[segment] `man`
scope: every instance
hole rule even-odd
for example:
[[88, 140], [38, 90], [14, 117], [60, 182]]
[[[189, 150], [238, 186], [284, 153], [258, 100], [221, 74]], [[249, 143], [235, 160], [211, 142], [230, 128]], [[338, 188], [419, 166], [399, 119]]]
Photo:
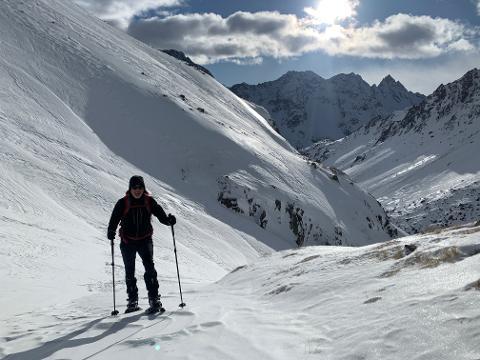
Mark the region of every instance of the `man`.
[[144, 278], [148, 292], [150, 312], [164, 311], [158, 291], [159, 285], [153, 259], [153, 228], [151, 224], [151, 214], [155, 215], [162, 224], [172, 226], [176, 223], [176, 219], [172, 214], [167, 215], [163, 209], [146, 190], [143, 176], [131, 176], [129, 183], [129, 188], [124, 197], [118, 200], [113, 210], [109, 223], [107, 237], [113, 242], [118, 224], [120, 223], [119, 235], [121, 239], [120, 246], [125, 268], [125, 273], [128, 301], [126, 313], [138, 310], [138, 289], [136, 285], [135, 270], [135, 261], [137, 251], [141, 258], [145, 269]]

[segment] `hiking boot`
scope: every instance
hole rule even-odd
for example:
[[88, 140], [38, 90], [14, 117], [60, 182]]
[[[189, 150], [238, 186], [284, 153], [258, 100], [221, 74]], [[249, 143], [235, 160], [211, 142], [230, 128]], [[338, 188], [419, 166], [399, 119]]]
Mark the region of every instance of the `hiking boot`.
[[160, 296], [156, 296], [156, 297], [149, 298], [149, 304], [151, 309], [154, 310], [159, 310], [161, 307], [162, 309], [162, 304], [160, 300]]
[[138, 298], [131, 298], [133, 299], [128, 299], [127, 307], [126, 308], [125, 313], [128, 313], [140, 310], [140, 308], [138, 305]]

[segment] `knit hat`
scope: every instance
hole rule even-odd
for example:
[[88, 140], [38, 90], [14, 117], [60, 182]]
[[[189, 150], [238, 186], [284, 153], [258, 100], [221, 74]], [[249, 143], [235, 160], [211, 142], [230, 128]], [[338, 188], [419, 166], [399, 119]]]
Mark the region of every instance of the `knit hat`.
[[135, 175], [131, 177], [129, 181], [129, 190], [137, 186], [140, 186], [144, 188], [145, 190], [145, 185], [144, 180], [142, 176]]

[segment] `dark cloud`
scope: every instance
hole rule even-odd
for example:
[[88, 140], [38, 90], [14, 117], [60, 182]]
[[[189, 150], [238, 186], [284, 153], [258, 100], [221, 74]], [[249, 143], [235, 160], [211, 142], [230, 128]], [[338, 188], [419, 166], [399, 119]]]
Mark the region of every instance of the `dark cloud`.
[[[226, 18], [220, 16], [216, 14], [188, 14], [176, 15], [163, 18], [154, 18], [132, 22], [126, 30], [129, 34], [157, 48], [173, 47], [186, 53], [199, 62], [213, 62], [223, 59], [234, 59], [238, 62], [239, 58], [256, 58], [260, 56], [273, 56], [284, 57], [291, 56], [301, 53], [300, 45], [311, 41], [311, 35], [304, 34], [297, 18], [292, 15], [283, 15], [276, 12], [265, 12], [255, 13], [237, 12]], [[292, 41], [292, 33], [295, 34], [296, 41]]]
[[278, 33], [287, 28], [288, 26], [285, 16], [278, 16], [281, 14], [274, 12], [264, 12], [254, 13], [238, 12], [226, 18], [226, 29], [231, 33], [251, 33], [259, 35], [268, 35]]
[[414, 46], [418, 44], [424, 44], [435, 41], [436, 36], [434, 27], [430, 24], [420, 24], [407, 22], [402, 24], [400, 28], [396, 29], [389, 29], [379, 32], [378, 36], [388, 44], [388, 46], [393, 48], [398, 47], [405, 47]]

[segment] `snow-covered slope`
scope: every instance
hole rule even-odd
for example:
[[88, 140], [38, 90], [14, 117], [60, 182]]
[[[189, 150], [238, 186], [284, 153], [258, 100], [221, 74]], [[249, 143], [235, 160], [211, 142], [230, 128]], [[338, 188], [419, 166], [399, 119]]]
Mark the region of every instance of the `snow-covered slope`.
[[415, 232], [433, 226], [444, 226], [472, 221], [480, 218], [480, 164], [472, 157], [480, 151], [480, 70], [474, 69], [467, 73], [460, 79], [448, 85], [442, 85], [422, 103], [403, 112], [398, 112], [387, 118], [380, 117], [373, 120], [366, 126], [346, 138], [330, 143], [319, 143], [304, 151], [311, 158], [342, 170], [349, 174], [353, 179], [378, 198], [400, 225], [409, 232]]
[[332, 247], [311, 247], [275, 253], [247, 266], [238, 268], [220, 281], [207, 287], [190, 288], [186, 296], [187, 308], [173, 311], [179, 301], [178, 297], [168, 297], [164, 300], [169, 310], [163, 316], [151, 317], [134, 313], [114, 318], [105, 316], [111, 298], [104, 294], [78, 299], [68, 307], [57, 306], [32, 313], [24, 313], [3, 324], [4, 337], [0, 344], [0, 354], [6, 355], [5, 360], [36, 359], [67, 359], [74, 360], [97, 359], [248, 359], [285, 360], [289, 359], [440, 360], [472, 360], [480, 358], [478, 297], [480, 288], [480, 227], [468, 226], [462, 228], [410, 237], [360, 248]]
[[249, 85], [245, 83], [232, 86], [231, 90], [241, 97], [249, 101], [265, 107], [270, 113], [274, 122], [274, 128], [288, 140], [294, 147], [303, 148], [323, 138], [337, 139], [349, 134], [363, 125], [376, 116], [389, 114], [395, 110], [407, 108], [418, 103], [423, 100], [424, 96], [418, 93], [409, 92], [400, 82], [396, 81], [389, 75], [383, 79], [379, 85], [370, 86], [357, 74], [339, 74], [327, 80], [310, 71], [302, 72], [290, 71], [275, 81], [267, 82], [257, 85]]
[[[360, 245], [389, 239], [387, 217], [375, 200], [343, 177], [305, 160], [252, 109], [211, 77], [162, 52], [152, 49], [104, 23], [68, 1], [53, 0], [25, 1], [0, 1], [0, 130], [0, 237], [4, 243], [0, 248], [0, 272], [2, 289], [7, 296], [1, 297], [2, 317], [33, 306], [70, 299], [78, 294], [110, 288], [109, 248], [105, 229], [114, 203], [125, 192], [129, 176], [139, 173], [145, 176], [148, 187], [167, 211], [178, 215], [177, 231], [181, 266], [186, 280], [192, 282], [215, 280], [233, 268], [274, 250], [290, 248], [300, 244], [322, 243]], [[176, 279], [169, 228], [158, 225], [156, 229], [156, 260], [162, 279]], [[117, 256], [119, 271], [117, 279], [122, 278], [121, 261]]]

